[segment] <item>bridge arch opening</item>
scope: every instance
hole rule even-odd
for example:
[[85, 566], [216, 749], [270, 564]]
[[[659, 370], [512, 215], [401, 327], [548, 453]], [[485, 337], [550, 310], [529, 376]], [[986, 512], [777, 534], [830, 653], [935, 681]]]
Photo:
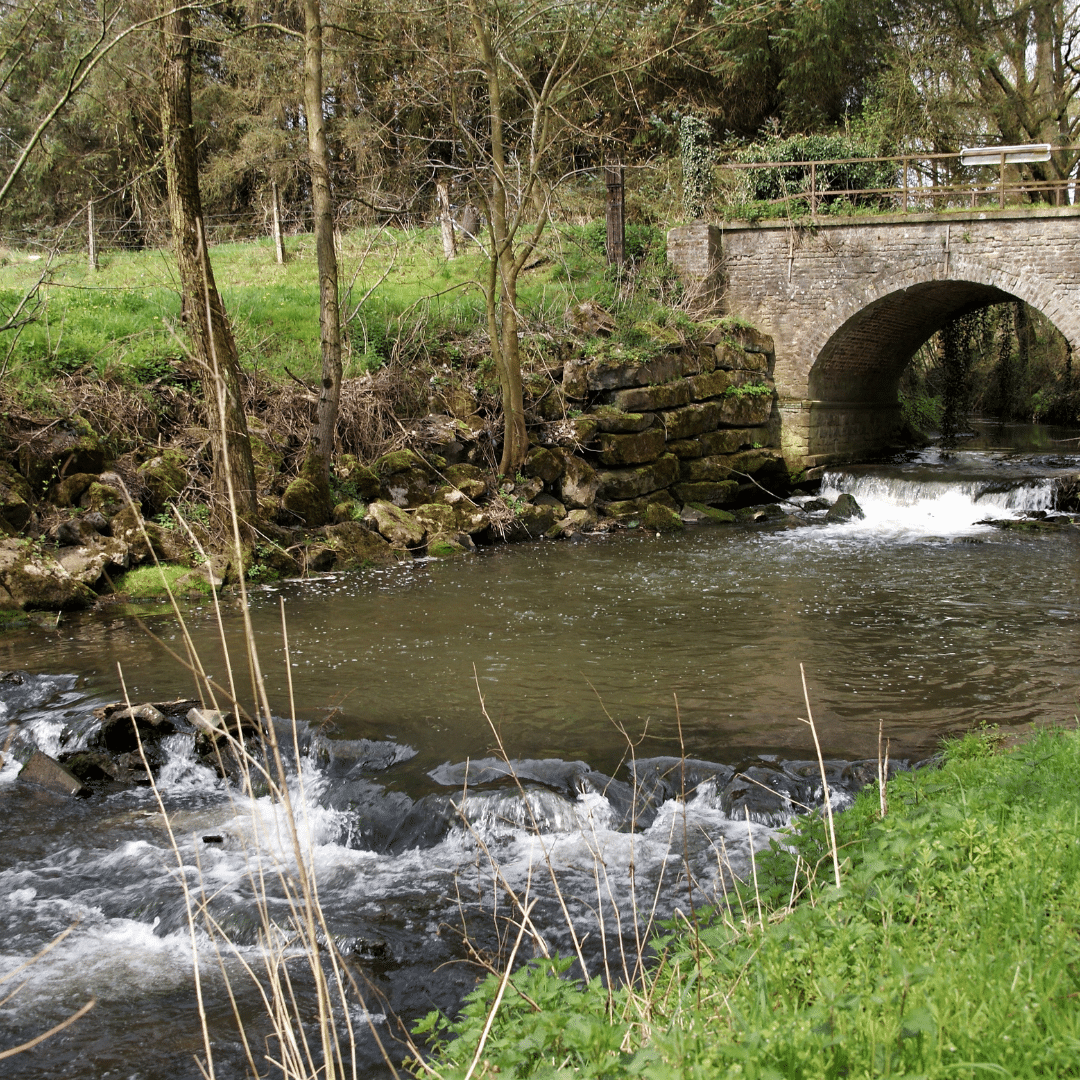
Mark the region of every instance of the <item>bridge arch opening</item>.
[[[806, 460], [809, 465], [874, 456], [902, 443], [903, 425], [898, 396], [902, 376], [921, 346], [953, 320], [986, 307], [1021, 300], [1042, 311], [1037, 298], [1019, 295], [990, 283], [961, 279], [936, 279], [898, 288], [877, 297], [844, 320], [825, 341], [809, 373]], [[1042, 312], [1069, 340], [1071, 335], [1046, 312]]]

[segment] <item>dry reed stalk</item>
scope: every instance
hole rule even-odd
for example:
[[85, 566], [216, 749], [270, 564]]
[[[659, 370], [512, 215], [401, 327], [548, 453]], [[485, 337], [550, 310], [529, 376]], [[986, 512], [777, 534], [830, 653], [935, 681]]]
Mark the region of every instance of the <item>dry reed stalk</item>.
[[878, 764], [879, 806], [880, 818], [884, 819], [887, 815], [888, 809], [887, 787], [889, 746], [887, 741], [883, 759], [882, 755], [883, 719], [879, 719], [878, 746]]
[[764, 921], [757, 875], [756, 870], [756, 860], [754, 850], [750, 816], [748, 807], [744, 805], [744, 809], [747, 831], [752, 874], [758, 915], [758, 923], [760, 928], [764, 930]]
[[811, 710], [805, 673], [804, 665], [800, 662], [800, 670], [805, 703], [807, 712], [807, 719], [798, 718], [810, 726], [817, 755], [822, 783], [824, 804], [826, 811], [828, 827], [828, 838], [833, 864], [836, 888], [841, 888], [840, 869], [830, 796], [821, 748]]

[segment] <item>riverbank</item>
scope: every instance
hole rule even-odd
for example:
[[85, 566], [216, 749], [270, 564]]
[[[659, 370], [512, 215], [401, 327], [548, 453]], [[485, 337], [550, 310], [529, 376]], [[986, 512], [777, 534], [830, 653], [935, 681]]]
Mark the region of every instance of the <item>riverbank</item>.
[[[792, 832], [791, 845], [757, 857], [756, 878], [745, 882], [724, 907], [674, 919], [656, 945], [656, 957], [640, 984], [608, 993], [597, 979], [586, 988], [557, 976], [564, 964], [531, 963], [511, 977], [482, 1050], [483, 1075], [546, 1076], [558, 1071], [593, 1077], [764, 1077], [881, 1076], [1073, 1076], [1080, 1039], [1080, 958], [1076, 914], [1080, 897], [1080, 849], [1076, 841], [1080, 736], [1074, 731], [1044, 730], [1022, 745], [1002, 753], [995, 729], [983, 729], [946, 745], [941, 766], [900, 775], [888, 783], [888, 812], [882, 821], [877, 789], [867, 789], [836, 822], [843, 886], [836, 889], [820, 819], [805, 820]], [[468, 1073], [499, 985], [493, 976], [480, 987], [453, 1025], [432, 1014], [421, 1028], [452, 1037], [436, 1051], [432, 1064], [444, 1078]]]

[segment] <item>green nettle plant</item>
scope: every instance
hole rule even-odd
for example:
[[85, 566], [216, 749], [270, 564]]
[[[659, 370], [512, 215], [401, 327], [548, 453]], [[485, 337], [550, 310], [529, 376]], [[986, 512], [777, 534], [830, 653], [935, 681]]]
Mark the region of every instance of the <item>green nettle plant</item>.
[[711, 192], [713, 156], [710, 144], [711, 132], [709, 125], [698, 117], [687, 115], [681, 118], [679, 130], [683, 183], [683, 210], [689, 221], [704, 217], [706, 200]]

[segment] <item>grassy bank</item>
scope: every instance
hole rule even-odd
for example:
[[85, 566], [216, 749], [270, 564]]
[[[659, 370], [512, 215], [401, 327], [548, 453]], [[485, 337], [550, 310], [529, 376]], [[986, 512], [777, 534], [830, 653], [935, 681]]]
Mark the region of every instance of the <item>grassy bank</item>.
[[[5, 389], [28, 404], [48, 409], [47, 384], [69, 375], [118, 379], [134, 385], [170, 380], [185, 366], [177, 273], [170, 250], [107, 252], [96, 272], [88, 270], [83, 256], [63, 255], [52, 262], [31, 253], [8, 252], [0, 266], [0, 307], [12, 311], [25, 290], [45, 274], [35, 320], [2, 343], [11, 350], [3, 377]], [[347, 379], [378, 368], [405, 354], [437, 352], [440, 343], [482, 332], [485, 324], [483, 297], [479, 286], [484, 264], [477, 246], [463, 242], [458, 259], [444, 259], [438, 230], [369, 229], [343, 233], [339, 239]], [[299, 234], [287, 239], [287, 263], [278, 266], [269, 240], [218, 244], [210, 251], [216, 276], [235, 329], [243, 366], [277, 381], [290, 381], [286, 369], [303, 380], [315, 379], [320, 369], [317, 278], [313, 237]], [[615, 310], [636, 304], [635, 318], [657, 318], [647, 288], [628, 288], [605, 271], [602, 222], [590, 226], [552, 225], [522, 277], [518, 294], [525, 325], [534, 332], [565, 324], [569, 307], [590, 298]], [[652, 260], [653, 276], [664, 276], [664, 246], [661, 231], [633, 225], [628, 230], [628, 248], [639, 264]]]
[[[725, 909], [698, 913], [696, 930], [685, 920], [657, 943], [657, 958], [643, 984], [609, 994], [597, 981], [585, 988], [557, 977], [559, 965], [532, 965], [514, 975], [501, 1001], [475, 1075], [624, 1077], [746, 1077], [750, 1078], [1076, 1076], [1080, 1048], [1080, 811], [1080, 738], [1075, 731], [1041, 733], [1013, 752], [1001, 753], [993, 732], [975, 733], [947, 747], [943, 766], [900, 776], [888, 784], [889, 813], [880, 821], [877, 790], [869, 790], [836, 822], [843, 866], [843, 888], [836, 890], [819, 820], [805, 822], [792, 834], [790, 851], [777, 847], [757, 859], [757, 891], [747, 884]], [[442, 1078], [466, 1075], [498, 986], [492, 977], [478, 989], [455, 1024], [429, 1017], [427, 1024], [448, 1037], [432, 1062]]]

